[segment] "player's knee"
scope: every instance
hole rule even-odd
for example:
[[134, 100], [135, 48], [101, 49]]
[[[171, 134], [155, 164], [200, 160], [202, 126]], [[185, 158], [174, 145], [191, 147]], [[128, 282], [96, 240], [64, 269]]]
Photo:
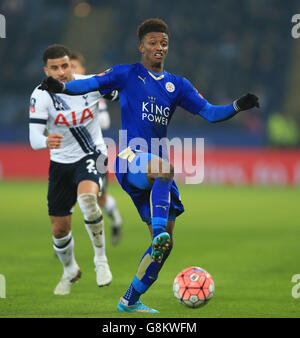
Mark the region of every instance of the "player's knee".
[[77, 200], [81, 210], [82, 211], [84, 215], [84, 219], [87, 221], [93, 221], [100, 217], [101, 215], [101, 211], [97, 202], [97, 195], [95, 194], [89, 193], [86, 193], [78, 195]]
[[172, 164], [168, 164], [169, 170], [169, 172], [168, 172], [166, 177], [170, 180], [173, 180], [174, 178], [174, 168]]
[[60, 217], [50, 216], [52, 228], [52, 233], [55, 238], [62, 238], [66, 236], [70, 233], [71, 225], [69, 217]]
[[62, 228], [55, 224], [53, 224], [52, 227], [52, 233], [55, 238], [61, 238], [66, 237], [69, 233], [70, 231], [66, 229]]
[[148, 179], [153, 183], [155, 179], [159, 177], [171, 180], [175, 179], [174, 178], [174, 169], [173, 165], [165, 161], [160, 158], [153, 158], [148, 165], [147, 174]]
[[160, 173], [159, 173], [157, 177], [164, 178], [169, 180], [173, 180], [174, 178], [174, 168], [171, 164], [163, 162], [165, 163], [162, 165], [162, 169]]

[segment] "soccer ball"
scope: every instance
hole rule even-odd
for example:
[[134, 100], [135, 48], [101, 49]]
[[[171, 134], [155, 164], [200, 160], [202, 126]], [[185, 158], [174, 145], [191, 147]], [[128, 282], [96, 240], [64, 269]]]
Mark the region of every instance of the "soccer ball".
[[174, 295], [179, 302], [184, 305], [188, 307], [195, 308], [205, 305], [212, 298], [214, 294], [214, 284], [213, 280], [211, 276], [208, 272], [203, 269], [199, 267], [189, 267], [180, 272], [176, 277], [173, 284], [173, 289]]

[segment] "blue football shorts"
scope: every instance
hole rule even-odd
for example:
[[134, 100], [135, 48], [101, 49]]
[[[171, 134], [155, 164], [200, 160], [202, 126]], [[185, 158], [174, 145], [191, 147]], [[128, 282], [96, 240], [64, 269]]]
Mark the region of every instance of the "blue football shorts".
[[[115, 164], [115, 172], [118, 180], [123, 189], [128, 193], [136, 207], [142, 220], [149, 225], [151, 224], [151, 216], [150, 197], [152, 186], [147, 180], [146, 171], [146, 167], [151, 159], [158, 156], [149, 153], [141, 152], [135, 152], [129, 148], [126, 148], [125, 151], [121, 151], [118, 155]], [[168, 220], [173, 221], [182, 213], [185, 211], [181, 201], [178, 188], [174, 180], [173, 181], [170, 192], [171, 193], [171, 197]]]

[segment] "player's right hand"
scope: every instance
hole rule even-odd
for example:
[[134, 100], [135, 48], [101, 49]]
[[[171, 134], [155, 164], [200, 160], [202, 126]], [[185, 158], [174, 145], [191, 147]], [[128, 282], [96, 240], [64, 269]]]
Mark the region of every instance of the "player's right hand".
[[41, 84], [38, 88], [38, 89], [42, 90], [46, 90], [53, 93], [63, 93], [65, 87], [64, 83], [50, 76], [44, 78]]
[[51, 149], [57, 149], [61, 147], [61, 143], [64, 136], [60, 134], [54, 133], [48, 135], [46, 143], [48, 148]]

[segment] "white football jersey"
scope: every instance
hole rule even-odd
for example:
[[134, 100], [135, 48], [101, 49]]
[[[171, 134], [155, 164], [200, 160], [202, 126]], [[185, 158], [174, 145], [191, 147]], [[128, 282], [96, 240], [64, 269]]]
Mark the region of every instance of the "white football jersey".
[[[59, 149], [50, 149], [50, 157], [52, 161], [63, 163], [73, 163], [78, 161], [85, 156], [99, 150], [107, 156], [107, 149], [103, 139], [102, 132], [100, 126], [98, 101], [102, 97], [99, 91], [92, 92], [82, 95], [71, 96], [64, 94], [55, 94], [35, 88], [31, 96], [30, 103], [30, 123], [36, 123], [45, 124], [48, 134], [55, 133], [63, 135], [61, 146]], [[83, 79], [92, 76], [73, 74], [75, 79]]]

